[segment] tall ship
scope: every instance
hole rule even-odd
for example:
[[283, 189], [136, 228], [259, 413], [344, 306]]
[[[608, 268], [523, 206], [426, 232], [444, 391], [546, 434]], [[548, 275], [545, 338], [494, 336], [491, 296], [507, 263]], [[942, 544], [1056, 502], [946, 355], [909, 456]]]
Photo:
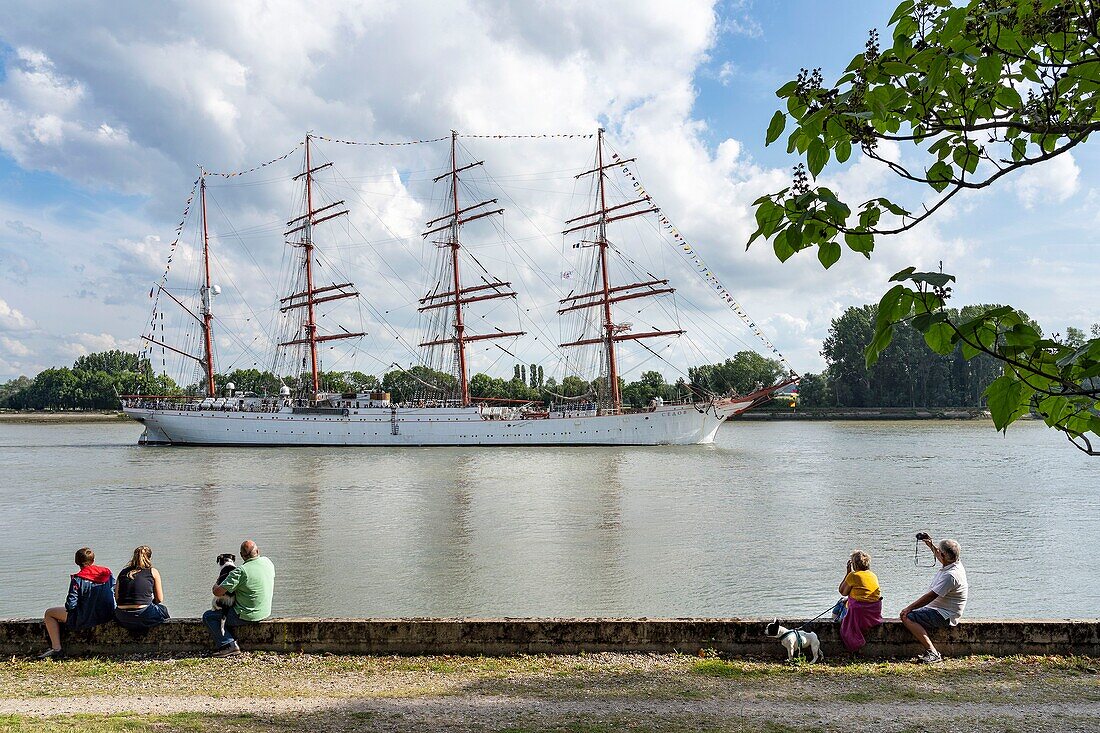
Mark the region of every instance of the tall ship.
[[[797, 382], [798, 376], [701, 261], [708, 292], [718, 291], [784, 365], [771, 384], [756, 383], [742, 394], [705, 392], [682, 378], [677, 394], [655, 395], [644, 404], [628, 404], [623, 395], [623, 354], [634, 368], [652, 358], [663, 359], [661, 345], [688, 336], [691, 325], [678, 322], [673, 284], [638, 261], [643, 251], [632, 251], [627, 222], [649, 218], [659, 228], [675, 230], [628, 168], [635, 160], [610, 152], [602, 129], [592, 135], [596, 149], [589, 165], [568, 172], [582, 191], [583, 213], [560, 220], [561, 249], [574, 268], [560, 273], [549, 323], [528, 315], [518, 283], [496, 275], [481, 241], [469, 244], [468, 230], [502, 218], [506, 210], [498, 198], [468, 198], [492, 178], [471, 179], [485, 161], [462, 158], [458, 132], [450, 133], [448, 166], [432, 180], [437, 217], [427, 220], [420, 234], [422, 288], [403, 315], [372, 305], [372, 291], [382, 300], [389, 290], [413, 290], [408, 274], [386, 266], [383, 258], [351, 258], [357, 279], [366, 278], [372, 287], [361, 289], [318, 241], [325, 228], [348, 218], [352, 208], [334, 194], [347, 179], [333, 179], [332, 163], [317, 160], [318, 140], [333, 140], [310, 134], [300, 144], [303, 165], [292, 179], [297, 209], [281, 229], [288, 263], [277, 287], [259, 268], [265, 286], [273, 289], [267, 324], [247, 302], [234, 323], [246, 322], [248, 333], [234, 334], [232, 321], [216, 317], [217, 276], [230, 277], [215, 252], [221, 238], [212, 236], [208, 212], [208, 177], [203, 170], [188, 202], [185, 221], [195, 196], [198, 221], [190, 272], [198, 281], [169, 287], [167, 273], [150, 292], [155, 304], [144, 339], [147, 359], [157, 353], [188, 365], [193, 384], [185, 395], [129, 395], [121, 398], [123, 412], [144, 425], [143, 445], [332, 446], [698, 445], [711, 443], [723, 422], [771, 399], [776, 392]], [[409, 341], [409, 367], [394, 361], [385, 365], [400, 372], [407, 388], [398, 396], [377, 382], [354, 389], [327, 386], [324, 360], [339, 361], [333, 349], [348, 344], [383, 365], [388, 359], [366, 344], [368, 326], [339, 323], [340, 305], [355, 304], [391, 343]], [[474, 358], [486, 359], [485, 351], [514, 357], [524, 339], [534, 339], [562, 366], [563, 382], [542, 379], [542, 367], [532, 363], [530, 383], [537, 395], [519, 399], [486, 396], [472, 375]], [[264, 338], [270, 351], [252, 362], [281, 377], [277, 389], [229, 383], [218, 372], [217, 335], [235, 339], [244, 349]], [[514, 244], [531, 281], [527, 248], [540, 246], [537, 236]], [[187, 335], [174, 341], [165, 326], [168, 310]], [[416, 313], [418, 338], [411, 340], [399, 320]], [[516, 323], [498, 322], [504, 303], [516, 309]], [[645, 305], [660, 304], [653, 312], [671, 317], [663, 326]], [[180, 258], [176, 238], [169, 259]], [[693, 252], [682, 240], [674, 246]]]

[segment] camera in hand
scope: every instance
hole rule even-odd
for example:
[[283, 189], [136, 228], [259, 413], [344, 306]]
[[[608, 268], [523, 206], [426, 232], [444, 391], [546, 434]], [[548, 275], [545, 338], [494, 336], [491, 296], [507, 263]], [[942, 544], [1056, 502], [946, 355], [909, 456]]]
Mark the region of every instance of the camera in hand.
[[919, 532], [915, 535], [917, 540], [930, 540], [931, 538], [929, 534], [925, 532]]

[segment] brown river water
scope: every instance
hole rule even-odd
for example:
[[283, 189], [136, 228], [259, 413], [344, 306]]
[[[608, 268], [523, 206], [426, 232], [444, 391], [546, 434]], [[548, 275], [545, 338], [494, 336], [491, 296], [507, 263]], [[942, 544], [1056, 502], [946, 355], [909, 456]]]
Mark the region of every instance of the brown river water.
[[1100, 614], [1100, 459], [1086, 457], [1039, 423], [1020, 423], [1001, 436], [987, 422], [860, 422], [726, 423], [712, 446], [641, 448], [479, 448], [334, 449], [144, 448], [136, 445], [141, 426], [130, 424], [0, 424], [0, 617], [34, 616], [63, 601], [74, 549], [89, 544], [101, 563], [119, 571], [136, 545], [149, 544], [165, 581], [167, 604], [175, 617], [197, 616], [208, 606], [217, 555], [252, 537], [277, 566], [275, 615], [350, 616], [814, 616], [834, 602], [847, 555], [856, 546], [869, 552], [883, 588], [885, 613], [893, 614], [924, 591], [933, 571], [925, 549], [914, 566], [914, 533], [921, 529], [960, 541], [971, 585], [968, 617], [1095, 617]]

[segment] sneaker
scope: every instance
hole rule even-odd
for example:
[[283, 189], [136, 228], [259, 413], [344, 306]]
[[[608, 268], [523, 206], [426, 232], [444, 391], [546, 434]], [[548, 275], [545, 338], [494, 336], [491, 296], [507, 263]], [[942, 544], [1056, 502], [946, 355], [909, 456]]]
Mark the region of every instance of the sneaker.
[[913, 659], [914, 662], [924, 664], [935, 664], [944, 662], [941, 654], [933, 650], [929, 650], [918, 656]]
[[50, 648], [37, 656], [36, 659], [42, 661], [61, 658], [62, 649], [56, 649]]
[[236, 641], [234, 641], [220, 647], [212, 652], [211, 656], [223, 658], [239, 654], [241, 651]]

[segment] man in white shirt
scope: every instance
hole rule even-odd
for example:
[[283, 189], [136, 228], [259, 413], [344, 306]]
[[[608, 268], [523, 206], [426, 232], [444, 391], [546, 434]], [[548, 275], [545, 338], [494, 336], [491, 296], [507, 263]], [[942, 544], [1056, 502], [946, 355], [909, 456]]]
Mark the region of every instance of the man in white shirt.
[[912, 635], [924, 648], [924, 652], [913, 660], [924, 663], [940, 663], [944, 657], [935, 649], [928, 632], [956, 625], [965, 608], [968, 594], [968, 585], [964, 566], [960, 560], [960, 547], [956, 541], [948, 539], [935, 544], [929, 535], [924, 534], [921, 538], [933, 553], [936, 559], [943, 566], [937, 572], [927, 592], [900, 612], [900, 619]]

